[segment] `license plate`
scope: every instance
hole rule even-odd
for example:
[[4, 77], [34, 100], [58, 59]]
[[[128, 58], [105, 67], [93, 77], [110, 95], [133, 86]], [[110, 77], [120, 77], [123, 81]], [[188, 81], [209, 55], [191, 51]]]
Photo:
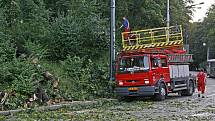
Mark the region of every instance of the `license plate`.
[[137, 91], [139, 89], [136, 87], [132, 87], [127, 89], [130, 91]]

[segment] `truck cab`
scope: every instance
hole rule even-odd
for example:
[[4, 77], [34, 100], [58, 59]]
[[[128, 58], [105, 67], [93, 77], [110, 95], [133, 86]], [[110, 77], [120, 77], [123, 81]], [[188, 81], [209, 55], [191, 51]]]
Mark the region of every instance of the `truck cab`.
[[133, 54], [135, 55], [127, 55], [121, 56], [118, 58], [116, 74], [117, 84], [119, 88], [116, 89], [118, 94], [126, 96], [148, 96], [153, 95], [158, 92], [158, 90], [155, 86], [161, 78], [166, 83], [170, 82], [169, 66], [168, 65], [167, 60], [167, 56], [165, 55], [159, 54], [153, 55], [155, 54], [137, 54], [139, 55]]
[[[116, 78], [122, 83], [117, 83], [121, 86], [126, 86], [128, 82], [132, 82], [134, 83], [129, 83], [130, 87], [132, 85], [138, 86], [143, 84], [150, 85], [154, 84], [155, 83], [154, 80], [157, 80], [161, 78], [161, 77], [168, 82], [169, 80], [170, 82], [169, 67], [167, 61], [167, 57], [166, 55], [156, 54], [158, 55], [148, 54], [141, 54], [139, 55], [125, 56], [121, 56], [118, 58], [117, 69]], [[132, 79], [131, 78], [135, 80], [132, 80], [128, 81], [128, 79]]]

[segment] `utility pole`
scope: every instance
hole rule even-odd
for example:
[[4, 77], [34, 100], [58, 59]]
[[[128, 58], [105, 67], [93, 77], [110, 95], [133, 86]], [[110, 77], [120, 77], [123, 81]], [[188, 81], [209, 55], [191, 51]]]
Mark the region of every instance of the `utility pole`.
[[207, 50], [207, 63], [209, 59], [210, 54], [209, 56], [210, 52], [210, 47], [208, 45]]
[[206, 54], [207, 58], [207, 62], [208, 62], [210, 55], [209, 56], [210, 52], [210, 48], [209, 45], [204, 42], [203, 45], [205, 47], [207, 47], [207, 56]]
[[169, 42], [170, 35], [169, 34], [170, 20], [170, 2], [171, 1], [167, 0], [167, 42]]
[[187, 25], [185, 29], [185, 42], [184, 47], [187, 53], [189, 54], [189, 26]]
[[111, 0], [111, 35], [110, 50], [110, 80], [112, 80], [113, 82], [114, 78], [114, 67], [115, 63], [114, 65], [115, 61], [115, 0]]

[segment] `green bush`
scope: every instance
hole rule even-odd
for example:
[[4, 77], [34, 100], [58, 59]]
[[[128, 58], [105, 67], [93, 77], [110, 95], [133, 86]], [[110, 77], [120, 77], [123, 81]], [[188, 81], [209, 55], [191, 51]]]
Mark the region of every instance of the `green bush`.
[[67, 98], [75, 100], [81, 100], [92, 99], [100, 97], [104, 97], [111, 96], [111, 90], [112, 90], [111, 86], [112, 86], [108, 79], [107, 67], [105, 65], [101, 65], [93, 63], [91, 60], [78, 57], [74, 56], [76, 57], [69, 57], [64, 61], [62, 62], [64, 69], [65, 72], [64, 79], [69, 79], [61, 84], [65, 98]]
[[38, 81], [42, 80], [42, 76], [40, 71], [32, 64], [30, 60], [26, 59], [25, 60], [21, 59], [14, 59], [12, 62], [8, 62], [3, 64], [1, 64], [2, 69], [0, 70], [1, 84], [4, 85], [4, 91], [10, 94], [10, 96], [5, 104], [6, 108], [10, 109], [14, 109], [18, 107], [23, 107], [23, 106], [26, 101], [34, 92], [38, 86]]
[[[5, 38], [5, 41], [0, 41], [0, 55], [1, 53], [0, 62], [0, 68], [1, 66], [0, 73], [0, 83], [1, 87], [0, 91], [4, 91], [8, 93], [9, 95], [5, 104], [6, 109], [15, 109], [19, 107], [23, 107], [23, 106], [26, 101], [34, 92], [38, 86], [38, 81], [42, 80], [43, 78], [41, 74], [42, 70], [37, 67], [36, 65], [32, 64], [32, 58], [28, 57], [16, 57], [16, 49], [12, 41], [10, 41], [10, 38]], [[34, 44], [30, 44], [33, 46], [28, 46], [30, 50], [30, 47], [33, 54], [35, 52], [40, 53], [34, 49], [33, 48]], [[38, 54], [41, 55], [43, 54]]]
[[[100, 12], [97, 8], [99, 7], [94, 0], [92, 1], [88, 1], [88, 2], [80, 0], [81, 1], [73, 1], [73, 3], [69, 11], [68, 10], [68, 15], [64, 16], [65, 15], [58, 16], [52, 23], [50, 29], [50, 33], [49, 38], [46, 42], [45, 40], [48, 50], [50, 59], [56, 61], [61, 60], [65, 60], [67, 56], [67, 55], [74, 56], [84, 57], [87, 56], [90, 58], [95, 58], [97, 59], [105, 53], [108, 49], [108, 40], [109, 34], [108, 36], [106, 32], [108, 29], [108, 23], [107, 19], [101, 17]], [[97, 13], [98, 10], [98, 15]]]
[[[84, 2], [86, 1], [73, 1], [73, 4], [69, 5], [65, 12], [60, 15], [49, 8], [50, 2], [37, 1], [31, 0], [18, 0], [12, 3], [4, 0], [0, 6], [0, 28], [1, 26], [0, 35], [0, 64], [1, 68], [0, 73], [0, 91], [5, 91], [11, 94], [4, 106], [8, 109], [14, 109], [22, 106], [33, 93], [38, 86], [38, 81], [41, 81], [43, 78], [41, 74], [43, 70], [38, 70], [38, 68], [32, 64], [32, 57], [36, 56], [39, 60], [44, 59], [44, 55], [48, 58], [47, 67], [54, 65], [50, 61], [54, 61], [55, 64], [61, 66], [61, 68], [57, 67], [46, 68], [40, 60], [40, 64], [53, 74], [60, 78], [61, 93], [63, 97], [78, 100], [92, 99], [98, 97], [105, 97], [111, 95], [110, 90], [110, 85], [108, 80], [107, 67], [105, 64], [96, 64], [85, 58], [95, 58], [96, 62], [108, 50], [108, 36], [106, 32], [108, 29], [108, 20], [102, 17], [99, 10], [96, 8], [100, 8], [96, 1]], [[49, 97], [53, 92], [49, 82], [44, 85]], [[81, 57], [66, 58], [67, 55], [74, 56], [76, 55]], [[57, 62], [66, 59], [62, 64]], [[58, 6], [51, 6], [54, 7], [58, 8]], [[64, 1], [63, 4], [67, 5]], [[65, 7], [62, 8], [64, 11]]]

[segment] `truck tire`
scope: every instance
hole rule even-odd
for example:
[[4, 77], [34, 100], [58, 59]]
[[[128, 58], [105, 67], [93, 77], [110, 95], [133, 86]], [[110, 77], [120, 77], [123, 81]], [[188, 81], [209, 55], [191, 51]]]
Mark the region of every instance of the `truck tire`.
[[189, 86], [187, 90], [182, 91], [181, 95], [184, 96], [192, 96], [194, 92], [195, 88], [194, 86], [194, 82], [191, 80], [189, 80]]
[[154, 99], [157, 101], [160, 101], [165, 100], [166, 96], [167, 96], [167, 92], [164, 84], [162, 83], [160, 83], [158, 87], [159, 91], [158, 93], [154, 95]]

